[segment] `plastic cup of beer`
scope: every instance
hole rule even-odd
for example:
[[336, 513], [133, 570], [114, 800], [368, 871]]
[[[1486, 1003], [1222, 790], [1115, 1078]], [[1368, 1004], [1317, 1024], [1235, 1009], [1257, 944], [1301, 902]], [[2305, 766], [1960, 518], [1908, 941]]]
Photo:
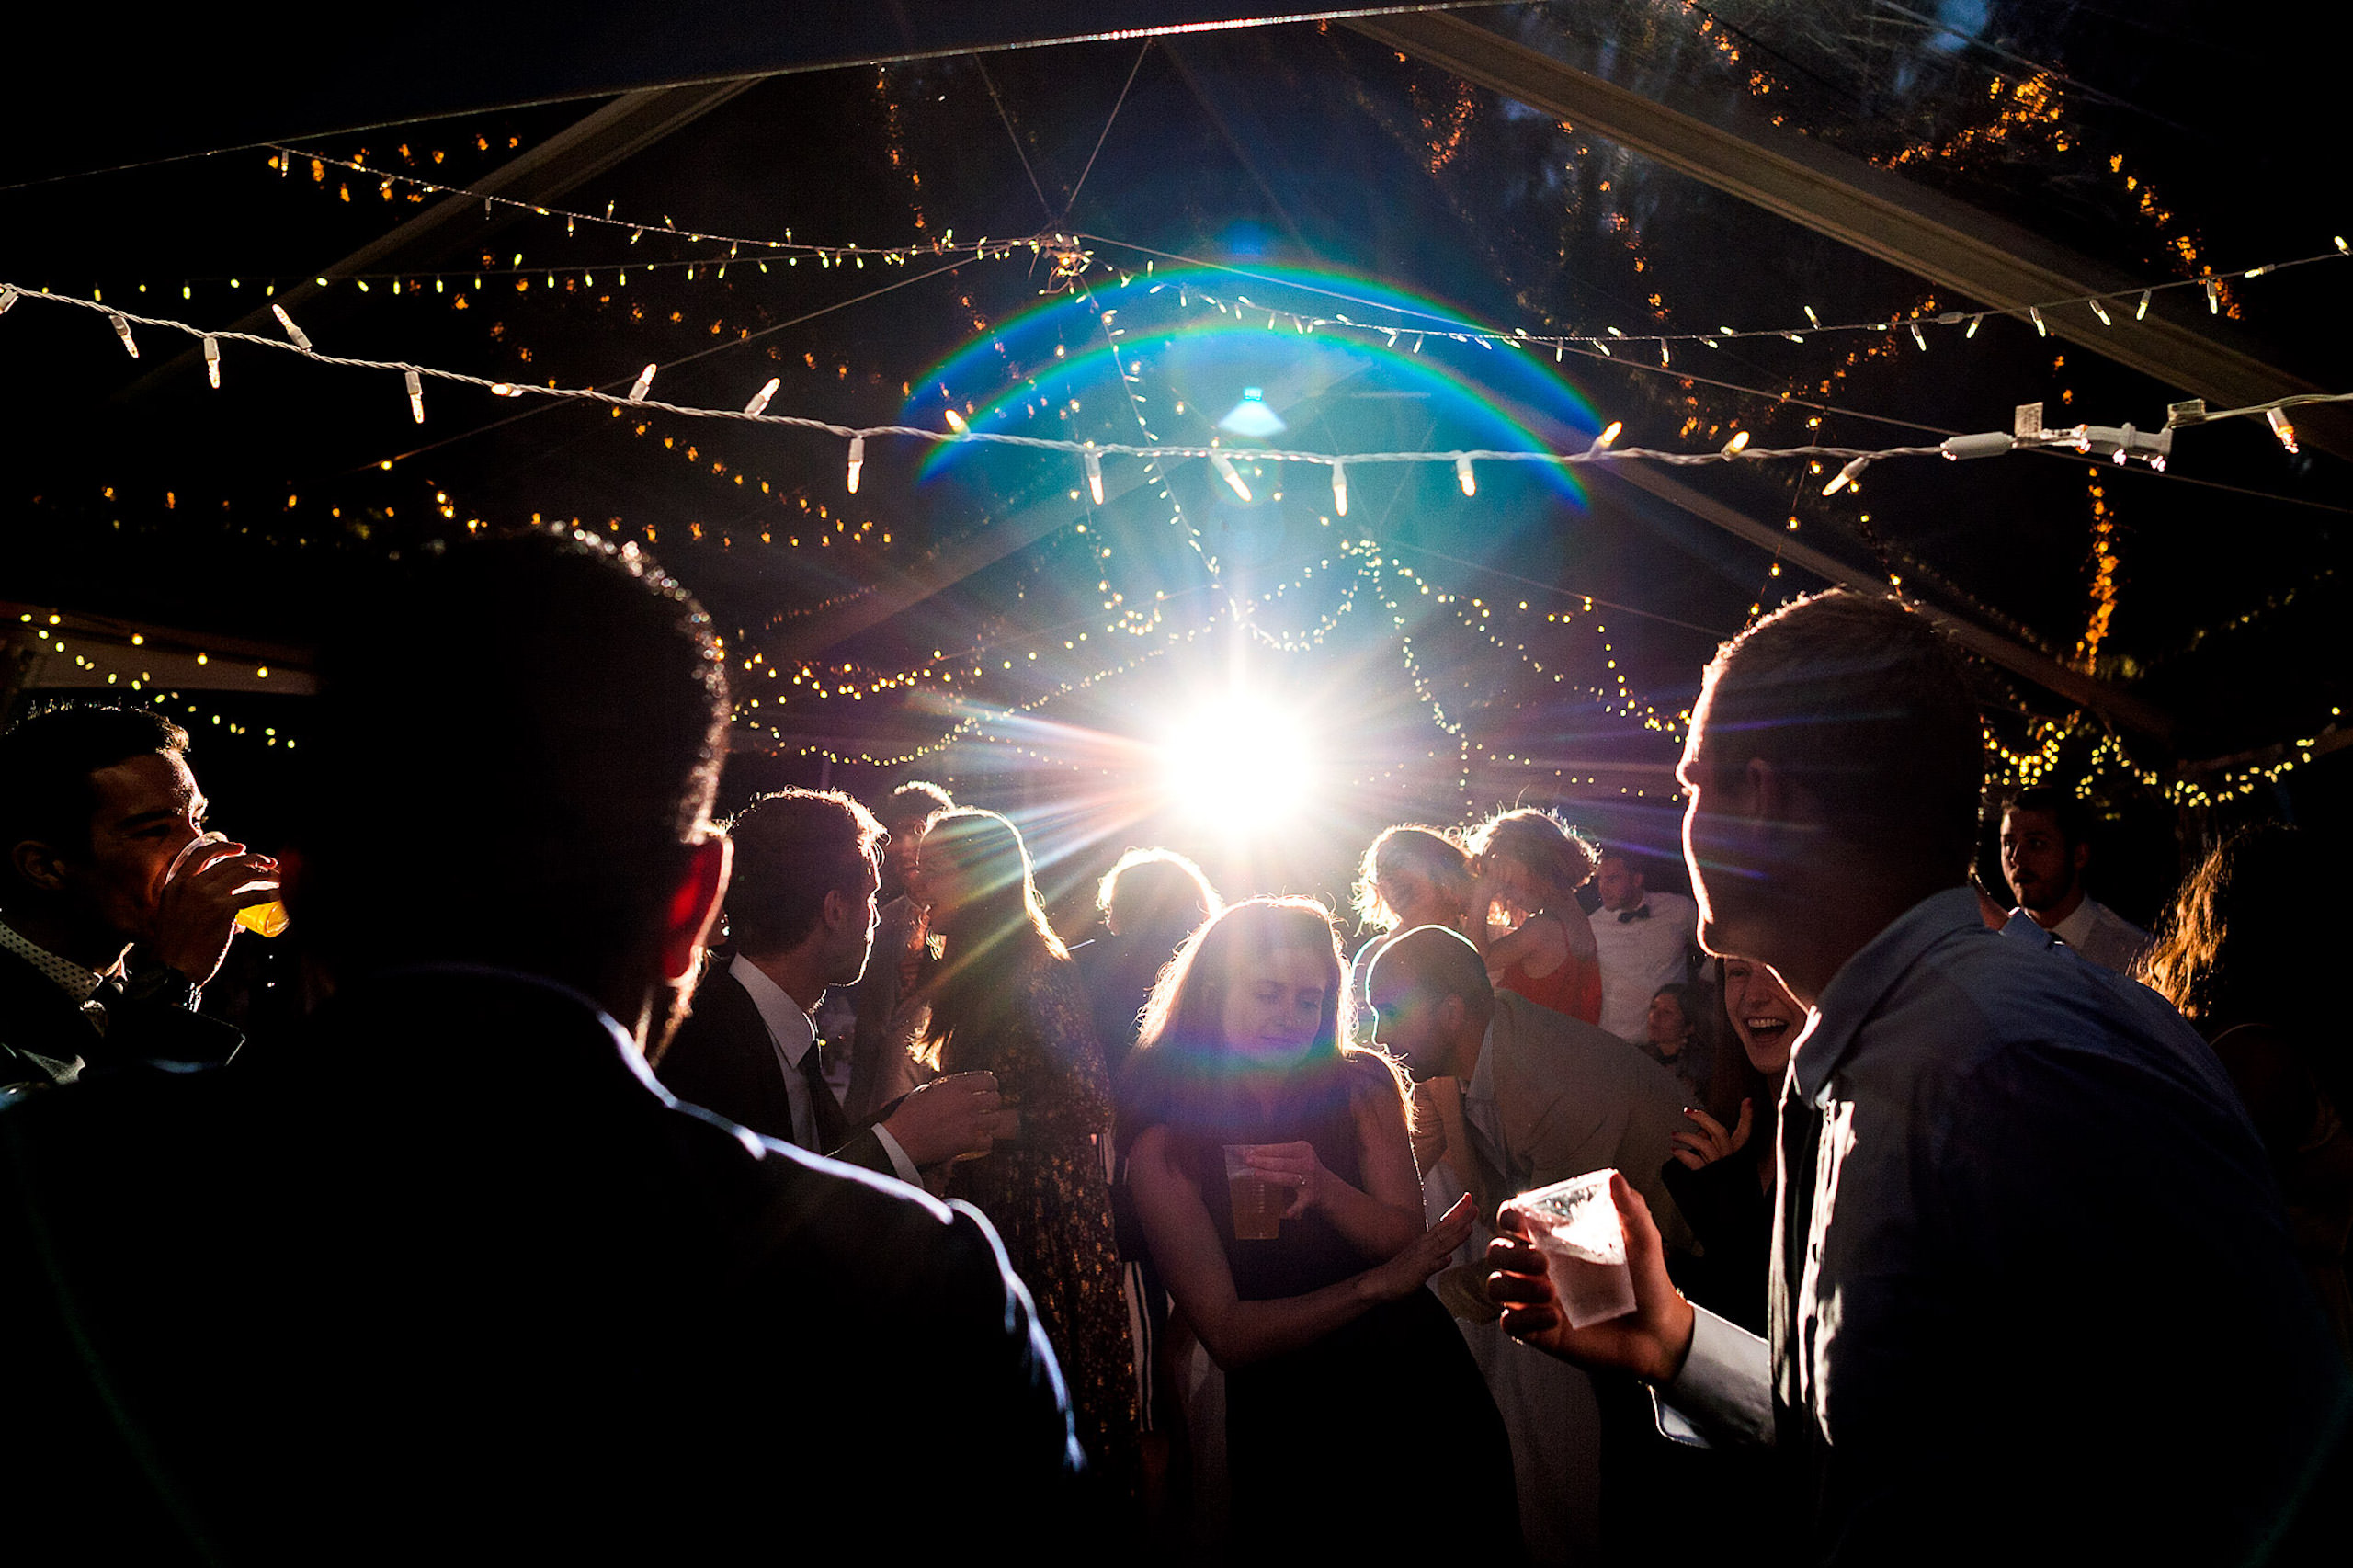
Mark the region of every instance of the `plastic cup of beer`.
[[1636, 1302], [1622, 1224], [1608, 1188], [1613, 1170], [1603, 1169], [1527, 1192], [1511, 1200], [1505, 1208], [1521, 1216], [1533, 1241], [1546, 1260], [1548, 1276], [1571, 1328], [1581, 1328], [1633, 1312]]
[[1292, 1188], [1269, 1181], [1248, 1163], [1248, 1156], [1264, 1145], [1223, 1145], [1223, 1153], [1232, 1212], [1234, 1239], [1269, 1241], [1279, 1239], [1280, 1221], [1292, 1199]]
[[[276, 937], [287, 928], [290, 918], [282, 899], [272, 898], [240, 908], [233, 918], [238, 926], [265, 937]], [[166, 869], [163, 881], [168, 883], [197, 851], [208, 846], [226, 842], [226, 835], [209, 830], [185, 845]]]

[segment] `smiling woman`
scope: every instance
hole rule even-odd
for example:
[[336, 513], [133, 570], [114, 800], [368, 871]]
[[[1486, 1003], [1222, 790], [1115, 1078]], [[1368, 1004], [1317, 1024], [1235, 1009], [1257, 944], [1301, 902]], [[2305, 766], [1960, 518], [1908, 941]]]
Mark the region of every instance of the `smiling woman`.
[[[1256, 899], [1229, 909], [1193, 936], [1157, 989], [1121, 1092], [1121, 1145], [1130, 1151], [1128, 1178], [1146, 1238], [1174, 1301], [1228, 1378], [1226, 1431], [1235, 1557], [1252, 1561], [1312, 1546], [1318, 1557], [1402, 1557], [1437, 1550], [1466, 1517], [1516, 1517], [1509, 1452], [1501, 1422], [1461, 1335], [1425, 1283], [1470, 1232], [1467, 1199], [1426, 1233], [1401, 1086], [1383, 1056], [1343, 1044], [1351, 1011], [1330, 913], [1313, 900]], [[1414, 1452], [1417, 1482], [1446, 1506], [1429, 1510], [1389, 1508], [1370, 1489], [1378, 1461]]]

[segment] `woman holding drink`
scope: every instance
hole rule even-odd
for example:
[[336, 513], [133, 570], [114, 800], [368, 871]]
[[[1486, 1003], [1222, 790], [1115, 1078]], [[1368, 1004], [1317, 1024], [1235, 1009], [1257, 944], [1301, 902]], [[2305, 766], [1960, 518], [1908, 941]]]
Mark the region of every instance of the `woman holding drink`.
[[1128, 1485], [1139, 1425], [1124, 1275], [1116, 1255], [1105, 1150], [1111, 1117], [1108, 1076], [1074, 965], [1044, 916], [1021, 835], [1010, 822], [995, 812], [961, 807], [934, 818], [922, 842], [919, 881], [930, 903], [930, 929], [943, 940], [942, 963], [924, 995], [930, 1008], [926, 1041], [930, 1063], [943, 1073], [985, 1070], [995, 1073], [1006, 1106], [992, 1153], [951, 1166], [944, 1195], [970, 1201], [990, 1219], [1034, 1302], [1069, 1387], [1078, 1437], [1095, 1469], [1116, 1491]]
[[[1330, 914], [1313, 900], [1252, 899], [1211, 920], [1187, 944], [1156, 989], [1121, 1092], [1122, 1141], [1138, 1215], [1171, 1294], [1227, 1377], [1227, 1435], [1234, 1554], [1246, 1559], [1312, 1547], [1319, 1558], [1362, 1549], [1396, 1559], [1457, 1540], [1464, 1517], [1517, 1518], [1510, 1455], [1501, 1421], [1459, 1332], [1424, 1283], [1467, 1236], [1473, 1217], [1467, 1198], [1426, 1233], [1401, 1083], [1382, 1054], [1346, 1044], [1352, 1011]], [[1415, 1495], [1442, 1506], [1382, 1508], [1363, 1488], [1383, 1463], [1412, 1462]]]

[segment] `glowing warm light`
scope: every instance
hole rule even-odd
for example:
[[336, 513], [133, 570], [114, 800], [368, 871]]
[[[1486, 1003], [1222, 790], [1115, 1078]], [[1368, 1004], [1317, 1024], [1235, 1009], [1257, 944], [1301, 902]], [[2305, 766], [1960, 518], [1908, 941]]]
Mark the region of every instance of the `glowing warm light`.
[[1250, 699], [1235, 699], [1201, 711], [1171, 733], [1161, 748], [1162, 787], [1173, 802], [1192, 816], [1240, 838], [1279, 827], [1303, 805], [1313, 784], [1312, 767], [1298, 719]]

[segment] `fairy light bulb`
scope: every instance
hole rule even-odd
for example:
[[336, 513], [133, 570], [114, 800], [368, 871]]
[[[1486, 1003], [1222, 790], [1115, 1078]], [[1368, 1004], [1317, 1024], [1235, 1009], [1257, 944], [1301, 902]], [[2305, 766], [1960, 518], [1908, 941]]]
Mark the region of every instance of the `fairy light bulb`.
[[17, 290], [12, 287], [0, 285], [0, 314], [4, 314], [16, 304], [17, 297]]
[[1105, 488], [1099, 455], [1091, 449], [1082, 451], [1083, 465], [1088, 490], [1093, 503], [1099, 506], [1105, 501]]
[[1211, 464], [1217, 474], [1231, 488], [1241, 500], [1247, 502], [1252, 499], [1251, 492], [1227, 456], [1222, 452], [1212, 452], [1210, 457]]
[[1972, 317], [1964, 333], [1964, 339], [1973, 338], [1977, 334], [1984, 319], [1982, 315]]
[[2048, 337], [2049, 329], [2038, 307], [2030, 305], [2029, 309], [2029, 317], [2040, 336]]
[[404, 372], [405, 388], [414, 420], [418, 424], [423, 424], [425, 417], [423, 405], [421, 380], [417, 371], [411, 369]]
[[853, 436], [850, 440], [847, 472], [847, 488], [848, 493], [856, 494], [858, 490], [864, 460], [864, 437]]
[[2143, 290], [2140, 296], [2134, 317], [2136, 322], [2144, 319], [2149, 310], [2154, 290]]
[[202, 340], [202, 348], [209, 382], [212, 388], [217, 389], [221, 386], [220, 360], [220, 347], [216, 337], [207, 334]]
[[2219, 314], [2220, 289], [2219, 281], [2210, 277], [2201, 280], [2201, 286], [2205, 294], [2211, 314]]
[[770, 401], [780, 386], [780, 378], [770, 378], [749, 400], [745, 408], [745, 414], [755, 415], [762, 414], [768, 405]]
[[946, 423], [954, 433], [961, 436], [969, 432], [969, 425], [960, 413], [951, 406], [943, 411]]
[[1823, 494], [1825, 497], [1834, 495], [1843, 489], [1859, 489], [1858, 480], [1870, 460], [1868, 456], [1858, 456], [1842, 468], [1824, 487]]
[[1745, 430], [1737, 430], [1722, 449], [1722, 455], [1727, 458], [1738, 456], [1748, 445], [1751, 438], [1750, 433]]
[[643, 369], [634, 382], [628, 396], [628, 401], [633, 403], [642, 402], [649, 392], [656, 374], [657, 365], [649, 362]]
[[1927, 343], [1923, 329], [1917, 321], [1909, 324], [1909, 329], [1918, 349], [1923, 352], [1927, 352]]
[[1456, 456], [1454, 463], [1458, 483], [1463, 494], [1467, 497], [1476, 495], [1476, 482], [1471, 460], [1467, 455]]
[[129, 320], [119, 312], [112, 312], [110, 318], [114, 330], [128, 354], [134, 359], [140, 358], [140, 351], [133, 336]]
[[2099, 300], [2094, 299], [2087, 301], [2089, 308], [2104, 327], [2113, 324], [2111, 317]]
[[1587, 449], [1588, 455], [1604, 451], [1611, 447], [1622, 433], [1624, 426], [1622, 421], [1613, 421], [1596, 437]]
[[2266, 411], [2267, 423], [2289, 453], [2295, 454], [2299, 451], [2294, 428], [2282, 409], [2273, 408]]
[[281, 304], [273, 303], [271, 309], [284, 332], [298, 349], [307, 353], [312, 351], [313, 347], [311, 341], [300, 327], [290, 318]]
[[1335, 461], [1332, 465], [1331, 480], [1336, 515], [1346, 517], [1348, 508], [1348, 496], [1347, 484], [1344, 464]]

